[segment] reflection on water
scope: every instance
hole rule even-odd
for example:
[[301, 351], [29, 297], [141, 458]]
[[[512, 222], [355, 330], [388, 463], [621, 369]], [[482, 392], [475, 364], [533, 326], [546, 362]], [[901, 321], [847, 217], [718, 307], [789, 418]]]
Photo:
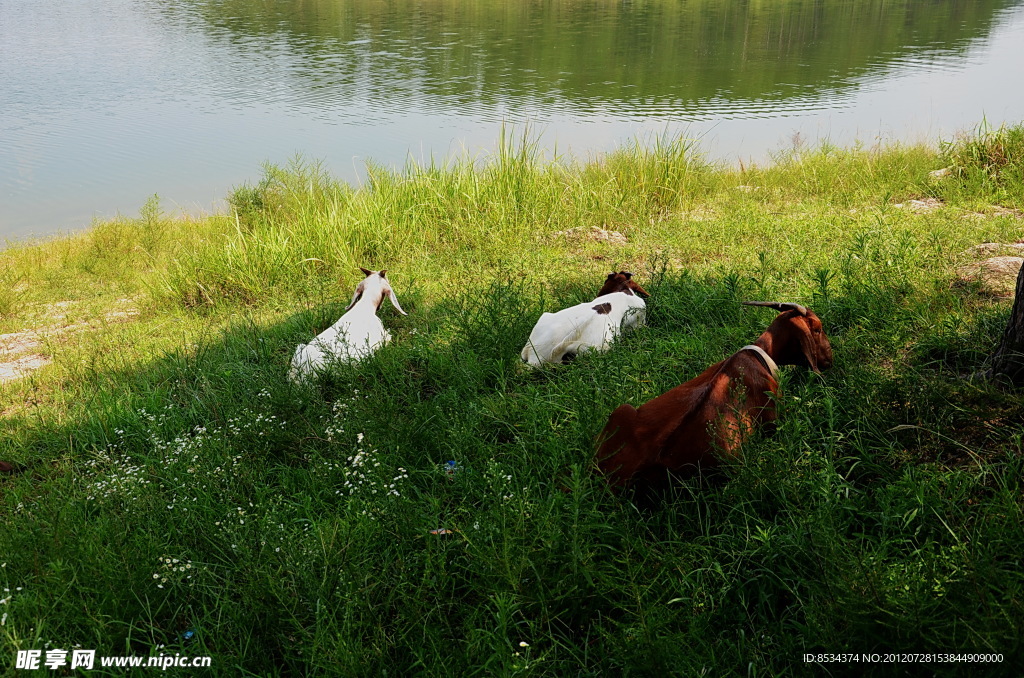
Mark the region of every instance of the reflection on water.
[[[811, 136], [849, 138], [886, 131], [886, 117], [917, 132], [934, 133], [934, 125], [962, 125], [1024, 112], [1021, 96], [1008, 87], [1019, 59], [1007, 54], [1020, 42], [1024, 17], [1020, 0], [779, 0], [772, 3], [700, 0], [502, 2], [474, 0], [303, 0], [268, 2], [261, 0], [65, 0], [58, 4], [15, 0], [0, 2], [0, 236], [83, 225], [93, 213], [132, 212], [153, 192], [207, 209], [233, 185], [258, 176], [262, 161], [282, 162], [295, 153], [325, 160], [335, 173], [356, 180], [365, 159], [400, 165], [410, 153], [416, 157], [489, 147], [501, 121], [529, 121], [544, 134], [543, 141], [581, 153], [606, 149], [644, 132], [682, 131], [721, 138], [717, 155], [759, 157], [812, 120]], [[963, 75], [974, 67], [1003, 81], [979, 97]]]
[[[267, 63], [265, 50], [270, 44], [275, 81], [288, 81], [289, 89], [273, 93], [297, 104], [323, 110], [368, 98], [390, 110], [414, 103], [418, 108], [500, 115], [508, 107], [534, 106], [540, 111], [566, 111], [622, 118], [672, 115], [707, 119], [722, 115], [758, 117], [781, 111], [844, 105], [841, 94], [867, 73], [881, 73], [893, 66], [955, 67], [971, 41], [986, 36], [998, 11], [1012, 3], [1001, 0], [984, 2], [813, 0], [756, 3], [725, 0], [697, 2], [588, 2], [518, 3], [455, 0], [339, 3], [329, 0], [294, 3], [267, 3], [238, 0], [197, 0], [189, 4], [185, 24], [202, 26], [216, 43], [227, 46], [248, 63]], [[243, 99], [264, 93], [250, 81], [235, 94]]]

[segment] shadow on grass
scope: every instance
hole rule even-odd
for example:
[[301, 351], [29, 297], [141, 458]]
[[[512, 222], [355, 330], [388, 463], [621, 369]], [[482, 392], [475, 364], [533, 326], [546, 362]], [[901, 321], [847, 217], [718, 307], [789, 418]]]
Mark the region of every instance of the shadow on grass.
[[[684, 481], [653, 511], [615, 497], [592, 472], [593, 438], [618, 403], [638, 404], [688, 379], [756, 337], [774, 317], [737, 302], [769, 291], [739, 273], [712, 278], [662, 273], [650, 282], [649, 325], [623, 337], [609, 353], [582, 355], [570, 365], [537, 371], [522, 366], [518, 354], [543, 306], [542, 295], [514, 279], [425, 308], [412, 289], [402, 297], [410, 317], [383, 316], [394, 342], [358, 366], [339, 365], [312, 389], [297, 389], [283, 378], [294, 346], [335, 320], [340, 307], [321, 307], [266, 326], [244, 319], [194, 351], [171, 354], [131, 373], [102, 376], [73, 420], [22, 430], [8, 444], [30, 461], [31, 473], [0, 479], [6, 530], [0, 531], [0, 585], [12, 591], [2, 644], [8, 650], [81, 645], [109, 654], [174, 652], [213, 656], [215, 675], [428, 673], [434, 675], [513, 674], [528, 663], [546, 674], [651, 674], [746, 673], [748, 664], [772, 675], [802, 675], [801, 653], [964, 650], [1019, 657], [1024, 595], [1019, 396], [963, 383], [952, 369], [970, 368], [993, 325], [982, 316], [965, 334], [919, 333], [937, 299], [913, 294], [904, 281], [840, 269], [817, 273], [813, 302], [835, 347], [836, 365], [825, 377], [786, 371], [777, 433], [750, 441], [741, 463], [726, 468], [715, 482]], [[963, 423], [997, 416], [981, 435]], [[577, 302], [572, 289], [552, 307]]]

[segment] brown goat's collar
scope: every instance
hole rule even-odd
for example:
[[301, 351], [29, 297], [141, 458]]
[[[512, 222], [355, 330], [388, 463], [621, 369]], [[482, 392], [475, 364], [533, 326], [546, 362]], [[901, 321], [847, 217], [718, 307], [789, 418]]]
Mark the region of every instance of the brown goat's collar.
[[759, 346], [751, 344], [744, 346], [741, 350], [752, 350], [757, 353], [769, 370], [773, 378], [778, 379], [778, 367], [774, 360], [770, 357], [764, 349]]

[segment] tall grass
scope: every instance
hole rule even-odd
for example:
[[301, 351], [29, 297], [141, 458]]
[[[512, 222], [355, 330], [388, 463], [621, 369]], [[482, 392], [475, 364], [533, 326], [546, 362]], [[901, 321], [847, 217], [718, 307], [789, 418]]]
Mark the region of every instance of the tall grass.
[[[919, 215], [892, 205], [926, 193], [941, 156], [927, 149], [821, 150], [742, 170], [713, 167], [680, 140], [633, 147], [586, 163], [566, 157], [542, 162], [528, 140], [507, 139], [494, 158], [372, 172], [362, 189], [339, 184], [312, 162], [268, 169], [263, 182], [234, 192], [232, 216], [185, 225], [152, 209], [140, 219], [99, 226], [81, 239], [4, 252], [1, 265], [29, 280], [34, 305], [72, 296], [67, 277], [103, 300], [134, 290], [147, 309], [135, 322], [84, 334], [53, 349], [55, 365], [5, 389], [7, 437], [0, 439], [0, 459], [17, 463], [23, 472], [0, 480], [0, 528], [1, 651], [80, 645], [109, 654], [210, 654], [215, 675], [910, 675], [1016, 675], [1023, 658], [1021, 397], [962, 378], [979, 367], [999, 336], [1007, 305], [950, 282], [960, 251], [977, 241], [1009, 239], [1020, 227], [1011, 216], [963, 219], [991, 194], [965, 181], [938, 212]], [[837, 365], [823, 376], [785, 370], [778, 431], [753, 440], [719, 478], [686, 481], [653, 509], [612, 495], [592, 467], [593, 439], [615, 405], [645, 402], [752, 340], [771, 321], [771, 312], [738, 304], [752, 297], [805, 302], [821, 316], [834, 347]], [[612, 267], [632, 269], [650, 293], [648, 324], [602, 355], [582, 355], [571, 365], [534, 372], [517, 357], [538, 314], [589, 298]], [[283, 378], [294, 345], [338, 318], [357, 279], [353, 265], [387, 268], [409, 317], [380, 310], [394, 342], [358, 366], [339, 365], [312, 390], [296, 389]], [[1002, 664], [805, 665], [803, 653], [882, 652], [1002, 653]], [[555, 232], [596, 225], [626, 234], [624, 247]], [[150, 254], [119, 265], [116, 258], [138, 247]], [[32, 319], [25, 309], [7, 323]]]
[[524, 259], [522, 265], [543, 260], [523, 245], [535, 241], [544, 250], [544, 238], [564, 224], [605, 225], [630, 230], [633, 217], [655, 215], [678, 204], [693, 176], [710, 175], [710, 168], [685, 141], [662, 141], [651, 149], [639, 145], [585, 167], [572, 159], [541, 164], [536, 143], [527, 133], [515, 138], [511, 133], [503, 135], [494, 156], [481, 160], [464, 156], [445, 166], [410, 164], [402, 175], [371, 166], [365, 190], [355, 191], [330, 179], [317, 164], [298, 160], [283, 169], [268, 166], [265, 178], [255, 187], [241, 187], [229, 198], [236, 215], [235, 228], [178, 260], [166, 279], [165, 290], [186, 305], [213, 305], [222, 300], [253, 303], [269, 294], [301, 294], [331, 283], [341, 272], [370, 261], [385, 261], [394, 269], [413, 266], [440, 282], [449, 283], [466, 272]]
[[1002, 126], [994, 130], [986, 121], [974, 130], [942, 144], [942, 154], [948, 168], [958, 181], [945, 184], [950, 188], [961, 189], [965, 187], [971, 191], [985, 193], [1014, 207], [1022, 206], [1022, 187], [1024, 180], [1024, 125]]

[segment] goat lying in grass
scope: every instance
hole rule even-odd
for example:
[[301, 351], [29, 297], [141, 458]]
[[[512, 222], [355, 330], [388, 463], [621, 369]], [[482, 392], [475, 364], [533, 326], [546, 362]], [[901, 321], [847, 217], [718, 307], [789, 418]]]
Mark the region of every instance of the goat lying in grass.
[[648, 293], [638, 284], [632, 280], [632, 273], [622, 271], [610, 273], [595, 299], [554, 313], [543, 313], [530, 334], [529, 341], [521, 352], [522, 360], [535, 367], [548, 363], [566, 362], [583, 350], [605, 351], [621, 331], [643, 324], [645, 319], [645, 303], [641, 297], [649, 297]]
[[288, 378], [293, 382], [301, 382], [319, 371], [331, 360], [356, 362], [370, 355], [391, 338], [376, 314], [384, 298], [388, 297], [399, 313], [407, 315], [401, 307], [394, 292], [385, 276], [386, 271], [373, 271], [359, 268], [367, 276], [357, 286], [345, 313], [338, 321], [307, 344], [299, 344], [292, 358]]
[[778, 394], [777, 365], [804, 365], [816, 372], [831, 367], [833, 360], [831, 346], [818, 317], [811, 311], [797, 304], [770, 302], [743, 302], [749, 305], [773, 307], [781, 312], [757, 340], [726, 359], [709, 367], [697, 377], [649, 401], [637, 409], [628, 404], [621, 405], [613, 412], [599, 437], [598, 466], [613, 487], [629, 486], [656, 487], [666, 482], [667, 473], [691, 475], [702, 468], [711, 468], [718, 464], [718, 455], [728, 458], [737, 457], [742, 441], [760, 425], [774, 422], [777, 417], [773, 397]]

